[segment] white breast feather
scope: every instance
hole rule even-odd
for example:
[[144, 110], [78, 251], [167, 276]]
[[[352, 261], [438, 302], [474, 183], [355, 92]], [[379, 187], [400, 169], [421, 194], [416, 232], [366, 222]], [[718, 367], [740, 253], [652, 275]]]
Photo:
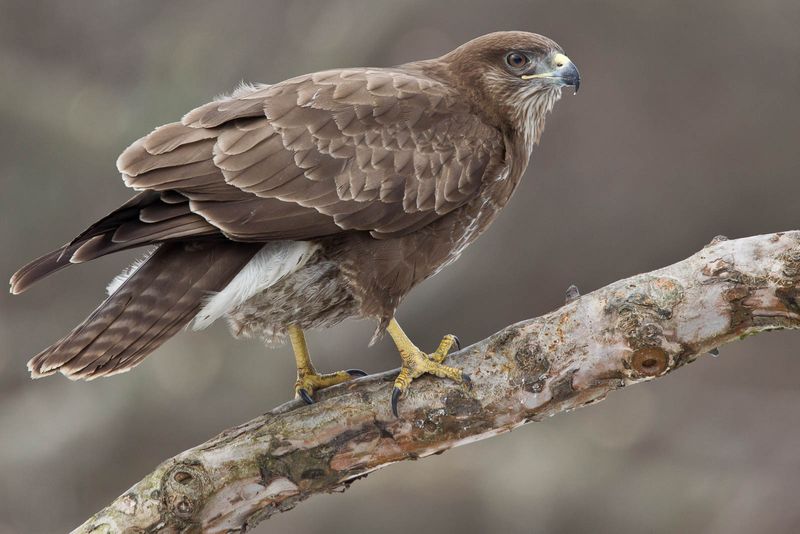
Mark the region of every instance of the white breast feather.
[[209, 297], [204, 306], [196, 316], [193, 325], [194, 330], [204, 329], [216, 320], [257, 294], [273, 285], [287, 275], [301, 268], [318, 249], [318, 245], [303, 241], [277, 241], [267, 243], [245, 266], [223, 290]]

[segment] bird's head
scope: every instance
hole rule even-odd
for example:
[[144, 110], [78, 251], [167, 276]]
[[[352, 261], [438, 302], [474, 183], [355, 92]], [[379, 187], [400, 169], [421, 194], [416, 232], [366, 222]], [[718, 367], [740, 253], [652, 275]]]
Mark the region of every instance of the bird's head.
[[489, 121], [504, 129], [508, 128], [523, 135], [529, 143], [537, 143], [544, 126], [544, 118], [559, 98], [563, 87], [570, 86], [577, 92], [580, 86], [580, 75], [576, 66], [564, 53], [563, 49], [551, 39], [534, 33], [511, 31], [487, 34], [468, 42], [441, 58], [476, 110], [486, 116]]

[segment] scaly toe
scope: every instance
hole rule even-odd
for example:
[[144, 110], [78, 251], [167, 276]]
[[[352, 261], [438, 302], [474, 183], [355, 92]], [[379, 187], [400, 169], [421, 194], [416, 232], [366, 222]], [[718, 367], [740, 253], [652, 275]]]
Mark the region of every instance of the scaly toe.
[[440, 378], [447, 378], [459, 383], [465, 384], [467, 388], [471, 388], [471, 379], [469, 375], [459, 369], [443, 365], [435, 360], [433, 355], [427, 355], [421, 352], [404, 358], [400, 373], [395, 380], [391, 398], [391, 405], [393, 414], [398, 418], [398, 403], [406, 393], [414, 379], [424, 374], [430, 374]]
[[432, 354], [428, 355], [429, 359], [437, 363], [441, 363], [455, 346], [456, 351], [460, 349], [460, 340], [455, 335], [449, 334], [444, 336], [436, 350]]
[[317, 374], [313, 372], [304, 373], [299, 376], [295, 384], [295, 396], [303, 399], [306, 403], [311, 404], [314, 402], [313, 397], [315, 392], [323, 389], [367, 375], [364, 371], [357, 369], [349, 369], [349, 370], [326, 374]]

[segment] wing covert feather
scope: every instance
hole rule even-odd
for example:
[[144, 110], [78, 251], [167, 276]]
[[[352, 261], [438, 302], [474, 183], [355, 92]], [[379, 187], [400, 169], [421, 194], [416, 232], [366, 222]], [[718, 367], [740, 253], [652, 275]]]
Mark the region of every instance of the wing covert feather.
[[[395, 236], [414, 231], [475, 198], [484, 182], [495, 178], [504, 162], [504, 143], [500, 132], [482, 122], [448, 87], [427, 77], [397, 69], [347, 69], [313, 73], [270, 86], [247, 86], [227, 97], [202, 106], [188, 113], [181, 122], [165, 125], [131, 145], [117, 160], [126, 185], [141, 191], [160, 191], [172, 207], [146, 210], [140, 216], [142, 226], [159, 223], [158, 237], [173, 228], [179, 233], [198, 226], [188, 216], [195, 213], [232, 240], [253, 240], [313, 238], [350, 230], [367, 231], [377, 238]], [[132, 224], [123, 234], [136, 240], [147, 234], [146, 229]]]

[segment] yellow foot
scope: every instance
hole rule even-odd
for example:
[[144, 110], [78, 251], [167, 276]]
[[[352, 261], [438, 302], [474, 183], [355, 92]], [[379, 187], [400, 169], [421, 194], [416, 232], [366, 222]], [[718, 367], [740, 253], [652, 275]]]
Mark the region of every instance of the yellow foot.
[[443, 338], [436, 351], [427, 355], [412, 344], [399, 347], [402, 360], [401, 370], [394, 383], [391, 400], [393, 414], [398, 418], [398, 402], [406, 393], [412, 381], [425, 373], [448, 379], [471, 386], [470, 376], [459, 369], [443, 365], [441, 363], [453, 347], [460, 348], [460, 343], [454, 335], [448, 335]]
[[314, 392], [322, 389], [348, 381], [360, 377], [367, 376], [367, 373], [359, 369], [349, 369], [349, 370], [326, 374], [318, 374], [315, 372], [300, 373], [295, 384], [295, 398], [301, 398], [308, 404], [314, 404], [313, 396]]

